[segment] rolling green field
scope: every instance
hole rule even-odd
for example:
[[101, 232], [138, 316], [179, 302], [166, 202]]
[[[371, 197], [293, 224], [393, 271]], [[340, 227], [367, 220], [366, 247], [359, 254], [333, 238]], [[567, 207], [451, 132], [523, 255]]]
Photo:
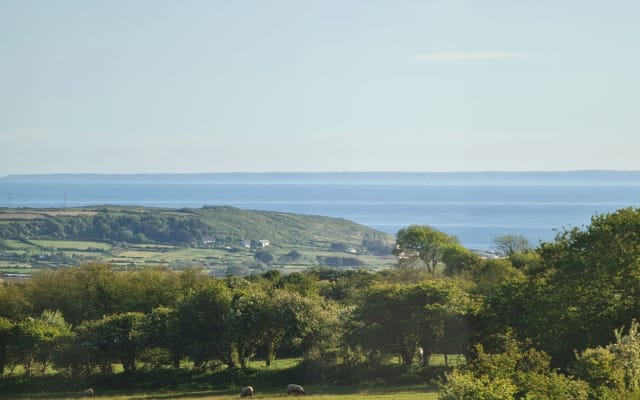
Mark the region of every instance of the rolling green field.
[[[160, 266], [175, 269], [197, 267], [212, 275], [220, 276], [228, 274], [245, 275], [273, 269], [289, 272], [322, 265], [326, 259], [339, 260], [329, 265], [342, 268], [346, 265], [375, 270], [392, 266], [396, 260], [390, 255], [393, 238], [387, 234], [342, 219], [277, 212], [243, 210], [227, 206], [206, 207], [195, 209], [167, 209], [147, 207], [101, 206], [65, 210], [0, 208], [0, 273], [29, 274], [39, 269], [56, 268], [92, 262], [106, 262], [123, 269]], [[272, 257], [272, 261], [256, 261], [256, 252], [268, 252]], [[271, 243], [263, 248], [257, 243], [263, 240]], [[297, 258], [287, 257], [290, 252], [297, 252]], [[244, 241], [251, 242], [251, 248], [246, 248]]]
[[33, 248], [34, 246], [28, 243], [26, 243], [16, 240], [5, 240], [2, 242], [4, 246], [10, 249], [24, 249]]
[[[327, 386], [309, 386], [304, 388], [309, 393], [303, 397], [307, 400], [414, 400], [417, 396], [422, 400], [437, 400], [437, 389], [422, 386], [408, 387], [363, 388], [344, 386], [331, 387]], [[96, 390], [94, 398], [117, 400], [176, 399], [221, 400], [239, 399], [240, 388], [232, 391], [178, 391], [134, 392], [130, 393], [122, 392], [102, 392]], [[9, 397], [0, 394], [0, 399], [41, 399], [62, 400], [83, 398], [80, 392], [72, 393], [45, 393], [24, 395], [13, 394]], [[256, 387], [253, 398], [266, 400], [273, 399], [282, 399], [294, 397], [293, 395], [287, 396], [285, 390], [279, 391], [260, 392]]]
[[56, 240], [32, 240], [31, 242], [36, 245], [43, 248], [62, 249], [67, 249], [86, 250], [88, 249], [107, 250], [111, 249], [111, 245], [107, 243], [91, 241], [78, 241]]
[[[0, 381], [0, 399], [41, 399], [62, 400], [83, 398], [78, 386], [94, 388], [96, 398], [116, 400], [177, 399], [221, 400], [238, 399], [242, 386], [251, 385], [255, 388], [253, 398], [266, 400], [275, 399], [295, 398], [299, 396], [286, 394], [286, 383], [279, 373], [294, 369], [301, 362], [301, 358], [284, 358], [275, 360], [268, 369], [262, 360], [253, 360], [249, 363], [250, 373], [235, 383], [224, 384], [221, 377], [215, 374], [209, 375], [205, 378], [200, 377], [195, 381], [186, 380], [180, 384], [185, 389], [144, 389], [144, 384], [139, 389], [110, 389], [103, 384], [84, 384], [74, 381], [72, 389], [62, 389], [58, 383], [54, 384], [57, 389], [47, 391], [46, 379], [56, 379], [56, 371], [47, 367], [46, 376], [40, 376], [44, 381], [34, 381], [32, 385], [28, 385], [22, 393], [18, 390], [3, 388]], [[329, 384], [307, 385], [302, 382], [295, 382], [303, 385], [307, 394], [303, 399], [316, 400], [404, 400], [415, 399], [417, 395], [421, 400], [437, 400], [437, 386], [433, 384], [388, 385], [384, 383], [351, 385], [333, 385]], [[17, 366], [12, 373], [18, 380], [25, 375], [22, 366]], [[435, 355], [430, 364], [434, 366], [443, 365], [442, 355]], [[113, 364], [114, 377], [124, 373], [121, 364]], [[92, 377], [85, 377], [82, 381], [90, 382]], [[184, 368], [189, 368], [191, 364], [185, 364]]]
[[[240, 268], [246, 272], [254, 263], [255, 250], [218, 248], [199, 248], [179, 246], [141, 244], [128, 244], [124, 246], [118, 246], [107, 243], [94, 241], [40, 240], [21, 241], [15, 240], [3, 240], [0, 244], [0, 255], [4, 253], [4, 258], [0, 258], [0, 273], [17, 273], [30, 274], [40, 269], [68, 265], [75, 265], [94, 261], [107, 262], [124, 269], [133, 268], [162, 266], [177, 269], [192, 267], [202, 268], [205, 272], [215, 275], [224, 275], [229, 267]], [[313, 247], [303, 246], [289, 247], [271, 246], [263, 250], [272, 254], [274, 260], [261, 268], [275, 269], [285, 273], [299, 271], [319, 265], [318, 257], [333, 257], [340, 256], [356, 258], [363, 263], [362, 268], [373, 270], [393, 266], [396, 261], [394, 257], [383, 257], [364, 254], [356, 255], [320, 250]], [[300, 258], [294, 261], [279, 262], [292, 249], [300, 253]], [[259, 272], [260, 270], [248, 270]]]

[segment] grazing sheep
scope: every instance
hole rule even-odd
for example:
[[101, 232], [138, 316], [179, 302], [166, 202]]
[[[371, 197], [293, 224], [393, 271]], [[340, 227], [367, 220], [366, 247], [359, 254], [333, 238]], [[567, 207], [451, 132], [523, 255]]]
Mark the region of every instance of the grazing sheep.
[[254, 390], [252, 386], [247, 386], [242, 389], [240, 396], [240, 398], [248, 397], [252, 397]]
[[302, 386], [294, 384], [289, 384], [287, 387], [287, 394], [306, 394]]
[[83, 392], [84, 397], [85, 396], [89, 396], [93, 397], [94, 395], [94, 390], [91, 388], [87, 389], [86, 388]]

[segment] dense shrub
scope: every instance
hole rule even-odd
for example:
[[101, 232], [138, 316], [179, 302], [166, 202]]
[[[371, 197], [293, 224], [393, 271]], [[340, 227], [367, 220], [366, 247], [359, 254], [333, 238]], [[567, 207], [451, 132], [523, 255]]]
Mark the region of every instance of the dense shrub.
[[438, 397], [439, 400], [512, 400], [516, 392], [516, 388], [510, 379], [506, 378], [492, 378], [486, 375], [478, 377], [472, 372], [468, 371], [460, 371], [456, 370], [446, 375], [447, 383], [442, 387]]
[[640, 397], [640, 335], [638, 331], [639, 325], [635, 320], [631, 322], [629, 332], [623, 336], [623, 329], [614, 331], [616, 341], [604, 347], [590, 348], [579, 353], [573, 371], [576, 375], [587, 381], [592, 386], [592, 397], [598, 399], [608, 399]]
[[501, 353], [491, 354], [485, 353], [481, 346], [476, 347], [476, 359], [466, 367], [454, 371], [446, 375], [447, 381], [442, 386], [439, 400], [491, 400], [514, 399], [559, 400], [586, 400], [588, 396], [588, 386], [585, 382], [573, 379], [550, 369], [549, 364], [550, 359], [547, 354], [532, 348], [526, 349], [509, 338], [505, 344], [505, 350]]

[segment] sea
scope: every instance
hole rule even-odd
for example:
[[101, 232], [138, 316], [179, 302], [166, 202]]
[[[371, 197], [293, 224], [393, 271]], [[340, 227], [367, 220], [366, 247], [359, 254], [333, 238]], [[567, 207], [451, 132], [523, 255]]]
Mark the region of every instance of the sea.
[[535, 246], [543, 242], [553, 241], [557, 234], [567, 229], [586, 226], [594, 215], [609, 213], [621, 208], [640, 206], [640, 171], [566, 171], [562, 172], [461, 172], [439, 173], [397, 172], [275, 173], [129, 174], [114, 175], [92, 174], [63, 174], [11, 175], [0, 177], [0, 207], [57, 208], [97, 205], [138, 205], [171, 208], [195, 208], [214, 205], [224, 205], [253, 210], [269, 210], [343, 218], [394, 235], [400, 228], [415, 224], [427, 225], [457, 237], [467, 249], [492, 250], [496, 236], [511, 234], [523, 235]]

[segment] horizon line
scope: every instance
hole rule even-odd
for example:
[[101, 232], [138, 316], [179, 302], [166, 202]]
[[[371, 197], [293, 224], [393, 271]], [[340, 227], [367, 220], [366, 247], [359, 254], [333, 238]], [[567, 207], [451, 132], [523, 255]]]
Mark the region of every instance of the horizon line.
[[361, 170], [311, 171], [296, 170], [282, 171], [226, 171], [194, 172], [118, 172], [114, 173], [104, 172], [51, 172], [13, 173], [4, 175], [0, 175], [0, 179], [9, 177], [22, 176], [77, 176], [82, 175], [105, 176], [157, 175], [265, 175], [269, 174], [273, 175], [284, 174], [476, 174], [499, 173], [579, 173], [608, 172], [625, 173], [640, 172], [640, 169], [555, 169], [553, 170], [458, 170], [436, 171], [378, 170]]

